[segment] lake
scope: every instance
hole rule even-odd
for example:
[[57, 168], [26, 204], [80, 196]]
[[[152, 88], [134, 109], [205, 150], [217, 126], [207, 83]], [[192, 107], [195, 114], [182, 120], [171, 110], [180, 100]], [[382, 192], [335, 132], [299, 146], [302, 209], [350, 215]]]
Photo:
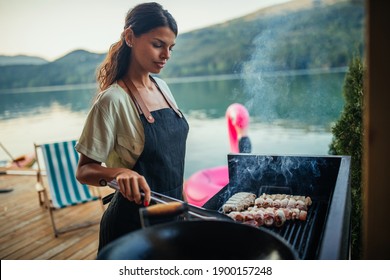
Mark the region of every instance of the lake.
[[[190, 125], [187, 147], [185, 178], [197, 171], [205, 168], [227, 164], [227, 156], [229, 149], [225, 111], [230, 104], [237, 102], [246, 106], [251, 116], [249, 136], [252, 142], [252, 152], [256, 154], [275, 155], [326, 155], [332, 138], [331, 126], [339, 118], [344, 103], [342, 92], [345, 70], [326, 72], [312, 72], [308, 73], [296, 72], [257, 74], [242, 78], [224, 76], [193, 79], [166, 79], [179, 106], [185, 115]], [[80, 134], [87, 114], [95, 94], [95, 89], [90, 86], [72, 88], [30, 89], [0, 94], [0, 141], [14, 157], [33, 151], [33, 142], [38, 143], [67, 140], [77, 138]], [[0, 162], [10, 159], [4, 151], [0, 149]]]

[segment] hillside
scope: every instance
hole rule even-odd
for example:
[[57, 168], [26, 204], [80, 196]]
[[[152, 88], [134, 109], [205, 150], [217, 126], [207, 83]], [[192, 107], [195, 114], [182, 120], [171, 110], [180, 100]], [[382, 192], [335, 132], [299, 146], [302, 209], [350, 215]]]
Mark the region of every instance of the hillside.
[[0, 55], [0, 66], [11, 65], [39, 65], [43, 64], [48, 63], [48, 61], [44, 59], [39, 57], [29, 56], [24, 55], [8, 56]]
[[[297, 69], [324, 68], [347, 66], [352, 55], [358, 53], [363, 55], [364, 49], [363, 31], [364, 25], [364, 4], [362, 0], [341, 1], [329, 0], [298, 0], [260, 10], [247, 16], [223, 23], [179, 35], [172, 57], [161, 75], [165, 77], [180, 77], [239, 73], [252, 73], [258, 71], [273, 71]], [[71, 84], [91, 83], [95, 82], [95, 70], [104, 58], [105, 54], [96, 54], [79, 50], [71, 53], [53, 62], [40, 65], [9, 65], [0, 67], [0, 89]]]
[[96, 67], [101, 63], [104, 58], [105, 54], [98, 54], [92, 53], [82, 50], [76, 50], [55, 61], [41, 65], [10, 65], [0, 67], [0, 89], [9, 89], [31, 87], [51, 86], [76, 84], [94, 83]]
[[[303, 5], [314, 1], [293, 1], [294, 2], [281, 5], [286, 8], [285, 12], [277, 7], [261, 10], [248, 16], [218, 25], [184, 34], [178, 38], [176, 47], [170, 63], [164, 71], [163, 75], [171, 77], [234, 73], [240, 73], [249, 69], [243, 69], [250, 60], [252, 71], [273, 71], [297, 69], [324, 68], [347, 66], [350, 59], [354, 53], [363, 53], [364, 4], [360, 1], [344, 1], [333, 4], [321, 5], [319, 1], [315, 1], [316, 5]], [[293, 6], [295, 2], [303, 4]]]

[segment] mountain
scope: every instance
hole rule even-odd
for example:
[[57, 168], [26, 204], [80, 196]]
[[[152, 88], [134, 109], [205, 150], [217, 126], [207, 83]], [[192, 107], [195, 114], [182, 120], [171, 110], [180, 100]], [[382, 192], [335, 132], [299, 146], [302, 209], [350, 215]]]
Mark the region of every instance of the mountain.
[[75, 84], [80, 84], [95, 83], [95, 72], [98, 65], [103, 61], [105, 54], [97, 54], [85, 51], [86, 50], [76, 50], [52, 62], [41, 65], [10, 65], [0, 67], [0, 89], [7, 89], [31, 87], [51, 86]]
[[72, 84], [95, 83], [95, 74], [97, 66], [104, 60], [105, 54], [99, 54], [93, 53], [83, 50], [76, 50], [68, 54], [63, 57], [56, 60], [44, 67], [44, 70], [49, 72], [51, 74], [46, 79], [52, 83], [51, 85]]
[[[219, 24], [179, 35], [171, 59], [160, 75], [165, 78], [239, 73], [244, 75], [262, 71], [279, 71], [299, 69], [345, 67], [354, 54], [364, 55], [364, 0], [296, 0], [261, 10], [252, 14]], [[39, 65], [8, 65], [0, 67], [0, 89], [91, 83], [95, 82], [95, 72], [98, 65], [103, 61], [105, 54], [96, 54], [81, 50], [77, 50], [55, 61]]]
[[317, 1], [301, 0], [290, 2], [259, 11], [243, 17], [217, 25], [184, 34], [178, 37], [177, 42], [171, 60], [163, 72], [163, 76], [170, 77], [250, 72], [261, 71], [279, 71], [295, 69], [326, 68], [347, 66], [349, 61], [354, 54], [363, 55], [364, 47], [364, 1]]
[[0, 66], [11, 65], [39, 65], [43, 64], [48, 63], [48, 61], [42, 58], [33, 56], [20, 55], [12, 56], [8, 56], [0, 55]]

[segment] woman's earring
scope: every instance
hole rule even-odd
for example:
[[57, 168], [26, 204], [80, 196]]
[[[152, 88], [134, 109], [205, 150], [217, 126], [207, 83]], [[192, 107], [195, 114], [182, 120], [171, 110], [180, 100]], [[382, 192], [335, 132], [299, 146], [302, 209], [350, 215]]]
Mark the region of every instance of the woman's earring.
[[128, 47], [132, 48], [133, 46], [131, 43], [127, 42], [125, 43], [129, 46]]

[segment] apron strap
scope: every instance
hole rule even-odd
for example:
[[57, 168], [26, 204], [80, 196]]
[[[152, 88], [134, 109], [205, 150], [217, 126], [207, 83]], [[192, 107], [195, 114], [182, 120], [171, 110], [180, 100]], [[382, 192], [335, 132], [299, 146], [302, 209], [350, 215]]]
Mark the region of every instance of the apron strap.
[[141, 97], [140, 94], [135, 86], [132, 82], [131, 80], [126, 79], [122, 79], [127, 88], [130, 93], [131, 97], [137, 102], [135, 102], [141, 110], [144, 115], [146, 119], [149, 123], [154, 123], [154, 118], [147, 107], [146, 106]]
[[126, 81], [123, 81], [127, 89], [127, 92], [129, 96], [130, 96], [134, 103], [136, 107], [139, 114], [139, 115], [143, 114], [143, 113], [139, 105], [134, 96], [125, 82]]
[[153, 81], [157, 88], [162, 94], [166, 101], [169, 105], [176, 113], [181, 119], [183, 117], [182, 114], [169, 98], [167, 96], [164, 92], [160, 87], [156, 81], [150, 76], [151, 80]]

